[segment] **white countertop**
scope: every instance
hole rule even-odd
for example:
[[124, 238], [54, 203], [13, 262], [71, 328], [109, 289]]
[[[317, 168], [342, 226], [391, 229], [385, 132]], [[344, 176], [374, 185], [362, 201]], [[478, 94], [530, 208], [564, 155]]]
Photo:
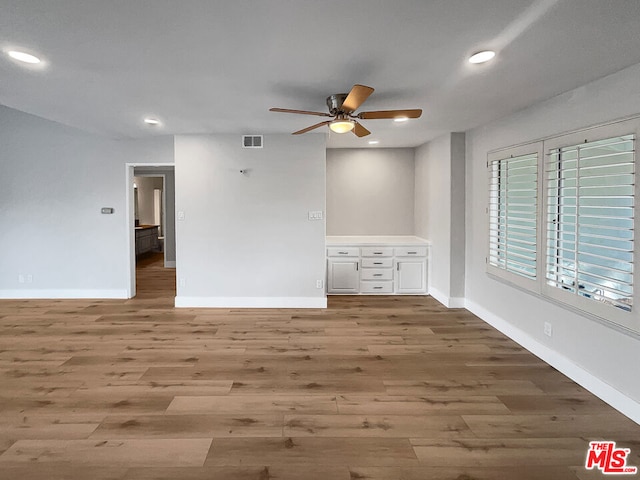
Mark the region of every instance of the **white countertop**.
[[339, 245], [369, 245], [374, 244], [378, 245], [382, 244], [405, 245], [430, 245], [429, 241], [416, 236], [387, 235], [383, 236], [372, 235], [370, 236], [326, 236], [326, 246]]

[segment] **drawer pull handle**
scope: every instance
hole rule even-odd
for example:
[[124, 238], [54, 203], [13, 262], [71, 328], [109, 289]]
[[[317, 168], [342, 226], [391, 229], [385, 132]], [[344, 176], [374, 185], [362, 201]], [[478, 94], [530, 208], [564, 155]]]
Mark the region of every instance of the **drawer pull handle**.
[[384, 275], [382, 274], [375, 274], [372, 276], [376, 277], [380, 277]]
[[375, 256], [376, 255], [381, 255], [384, 253], [382, 252], [373, 252]]
[[410, 254], [417, 254], [417, 252], [416, 251], [413, 251], [409, 252], [406, 253]]
[[360, 270], [359, 269], [359, 263], [356, 263], [356, 271]]
[[382, 262], [373, 262], [374, 265], [381, 265], [384, 263]]
[[376, 286], [372, 288], [376, 289], [381, 289], [384, 287], [380, 286]]
[[348, 252], [339, 251], [338, 254], [343, 255], [348, 255]]

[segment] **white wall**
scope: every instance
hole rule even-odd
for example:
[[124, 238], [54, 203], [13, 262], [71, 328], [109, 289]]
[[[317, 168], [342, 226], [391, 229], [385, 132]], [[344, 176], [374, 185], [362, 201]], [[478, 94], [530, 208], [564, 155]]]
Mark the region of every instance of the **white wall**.
[[[308, 211], [325, 210], [325, 140], [323, 135], [308, 135], [297, 137], [286, 135], [265, 135], [263, 149], [242, 149], [240, 135], [187, 135], [175, 137], [176, 210], [184, 213], [184, 221], [177, 220], [177, 246], [178, 306], [326, 306], [324, 288], [317, 288], [316, 281], [325, 279], [325, 221], [308, 221]], [[240, 169], [247, 169], [247, 174], [241, 174]]]
[[[129, 252], [125, 211], [126, 181], [125, 162], [173, 162], [173, 138], [161, 137], [143, 141], [117, 141], [93, 135], [5, 107], [0, 107], [0, 279], [0, 298], [125, 297], [128, 288]], [[18, 275], [31, 275], [32, 283], [18, 283]], [[113, 215], [101, 215], [100, 207], [114, 207]]]
[[429, 240], [431, 244], [429, 263], [429, 292], [441, 301], [448, 303], [445, 299], [450, 297], [451, 217], [451, 136], [447, 134], [417, 148], [415, 154], [415, 234], [420, 237]]
[[[488, 151], [534, 140], [640, 113], [640, 64], [549, 100], [504, 119], [467, 132], [466, 180], [467, 184], [466, 263], [466, 296], [468, 308], [511, 334], [550, 363], [560, 365], [565, 373], [584, 380], [590, 388], [640, 422], [640, 379], [631, 373], [637, 367], [640, 356], [640, 340], [589, 318], [575, 313], [488, 277], [485, 272], [485, 258], [487, 251], [487, 216], [485, 211], [488, 201], [486, 162]], [[550, 321], [553, 325], [553, 338], [543, 336], [543, 321]], [[614, 394], [616, 390], [632, 400], [630, 404]]]
[[415, 149], [415, 206], [414, 229], [417, 236], [427, 239], [431, 243], [429, 264], [429, 293], [442, 303], [448, 307], [460, 306], [464, 303], [465, 233], [465, 133], [450, 133], [437, 138]]
[[327, 235], [414, 235], [414, 149], [409, 148], [387, 149], [328, 149], [327, 157]]

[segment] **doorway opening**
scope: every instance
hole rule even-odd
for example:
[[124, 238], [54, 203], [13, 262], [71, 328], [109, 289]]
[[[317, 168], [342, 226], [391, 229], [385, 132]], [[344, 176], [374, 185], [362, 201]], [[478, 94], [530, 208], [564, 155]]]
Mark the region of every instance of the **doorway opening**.
[[129, 268], [130, 276], [128, 296], [132, 298], [142, 293], [147, 297], [162, 293], [166, 296], [169, 289], [174, 297], [176, 291], [175, 280], [176, 255], [175, 240], [175, 171], [173, 165], [159, 164], [127, 164], [127, 226], [129, 241]]

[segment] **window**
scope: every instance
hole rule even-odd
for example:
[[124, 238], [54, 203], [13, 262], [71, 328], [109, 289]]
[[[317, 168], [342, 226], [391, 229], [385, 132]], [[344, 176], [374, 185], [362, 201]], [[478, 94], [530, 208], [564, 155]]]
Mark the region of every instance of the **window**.
[[488, 164], [490, 180], [489, 219], [490, 225], [488, 267], [493, 274], [504, 276], [517, 283], [536, 280], [538, 273], [538, 197], [538, 162], [539, 154], [536, 146], [526, 146], [490, 155]]
[[[635, 134], [628, 134], [548, 149], [545, 168], [546, 186], [546, 284], [562, 293], [563, 300], [578, 306], [586, 300], [595, 301], [629, 312], [633, 309], [635, 169]], [[568, 299], [568, 294], [580, 298]]]
[[635, 162], [635, 143], [639, 131], [640, 119], [633, 119], [581, 131], [522, 146], [489, 153], [487, 165], [489, 172], [489, 250], [487, 260], [487, 271], [512, 283], [560, 303], [640, 333], [640, 318], [634, 310], [638, 305], [634, 263], [639, 254], [639, 247], [635, 239], [635, 201], [637, 193]]

